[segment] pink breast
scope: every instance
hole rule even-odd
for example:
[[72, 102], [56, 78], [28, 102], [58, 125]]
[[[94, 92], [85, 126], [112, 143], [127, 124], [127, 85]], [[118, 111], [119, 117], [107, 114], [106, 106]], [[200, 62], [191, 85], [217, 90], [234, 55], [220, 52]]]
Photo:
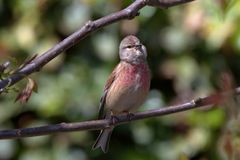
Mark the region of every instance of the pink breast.
[[146, 97], [149, 90], [150, 84], [150, 75], [149, 70], [147, 64], [132, 65], [132, 64], [127, 63], [123, 62], [120, 66], [118, 70], [118, 75], [109, 91], [108, 95], [106, 99], [106, 107], [112, 111], [114, 112], [114, 114], [120, 113], [126, 111], [135, 111], [144, 101]]
[[148, 89], [150, 85], [150, 74], [149, 70], [148, 65], [144, 63], [144, 64], [133, 65], [129, 64], [129, 66], [126, 66], [124, 70], [125, 73], [120, 76], [122, 76], [121, 79], [122, 79], [124, 84], [127, 85], [132, 85], [130, 84], [136, 85], [140, 85], [142, 89], [143, 88]]

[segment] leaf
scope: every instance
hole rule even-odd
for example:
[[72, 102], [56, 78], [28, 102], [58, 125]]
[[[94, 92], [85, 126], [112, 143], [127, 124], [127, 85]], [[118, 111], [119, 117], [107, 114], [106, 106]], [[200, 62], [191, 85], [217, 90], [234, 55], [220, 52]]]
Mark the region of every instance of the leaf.
[[234, 148], [233, 147], [232, 140], [232, 136], [229, 132], [225, 135], [223, 145], [223, 150], [226, 155], [227, 156], [229, 160], [232, 159]]
[[226, 70], [227, 71], [223, 71], [220, 75], [220, 79], [219, 84], [221, 88], [222, 91], [226, 91], [231, 90], [235, 87], [235, 84], [233, 76], [231, 72]]
[[35, 92], [37, 92], [38, 88], [37, 84], [33, 79], [29, 78], [28, 77], [28, 82], [25, 88], [20, 92], [15, 100], [15, 102], [18, 101], [21, 103], [26, 103], [29, 99], [32, 94], [33, 90]]
[[5, 70], [10, 66], [10, 62], [8, 61], [7, 61], [2, 64], [0, 64], [0, 72], [1, 74], [4, 73]]

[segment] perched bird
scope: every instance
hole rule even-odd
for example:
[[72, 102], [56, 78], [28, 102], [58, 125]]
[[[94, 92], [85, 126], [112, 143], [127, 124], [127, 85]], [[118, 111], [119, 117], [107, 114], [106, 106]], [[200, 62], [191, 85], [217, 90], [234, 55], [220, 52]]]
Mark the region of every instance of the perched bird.
[[[145, 46], [141, 44], [138, 38], [132, 35], [129, 35], [122, 40], [120, 44], [119, 49], [120, 62], [115, 68], [109, 77], [105, 86], [103, 96], [101, 97], [99, 109], [99, 119], [104, 118], [110, 118], [113, 116], [125, 113], [132, 113], [138, 109], [142, 105], [146, 98], [150, 87], [150, 72], [146, 58], [147, 58], [147, 52]], [[110, 127], [101, 131], [95, 143], [92, 148], [95, 149], [99, 147], [106, 153], [108, 149], [110, 138], [113, 128], [113, 126]]]

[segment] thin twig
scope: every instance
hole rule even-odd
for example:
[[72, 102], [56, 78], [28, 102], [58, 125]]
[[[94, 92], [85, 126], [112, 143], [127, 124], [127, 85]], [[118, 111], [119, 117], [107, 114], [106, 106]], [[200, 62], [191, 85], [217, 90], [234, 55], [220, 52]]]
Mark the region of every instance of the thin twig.
[[145, 0], [147, 1], [146, 3], [151, 6], [157, 6], [162, 8], [166, 8], [177, 5], [190, 2], [195, 0]]
[[54, 125], [50, 125], [38, 127], [29, 128], [17, 129], [4, 130], [0, 131], [0, 139], [7, 139], [20, 138], [38, 136], [47, 135], [55, 133], [65, 132], [78, 131], [95, 130], [99, 130], [105, 128], [106, 128], [112, 125], [116, 126], [121, 124], [128, 123], [131, 121], [139, 120], [147, 118], [161, 116], [184, 111], [197, 108], [211, 105], [215, 105], [219, 103], [224, 101], [228, 94], [233, 95], [231, 96], [239, 95], [240, 93], [240, 87], [239, 87], [235, 89], [236, 90], [215, 94], [201, 98], [196, 99], [198, 100], [193, 100], [183, 104], [165, 107], [158, 109], [135, 113], [134, 115], [131, 115], [131, 120], [129, 120], [129, 115], [124, 115], [116, 116], [117, 120], [113, 122], [111, 119], [97, 120], [80, 122], [72, 123], [62, 123]]
[[0, 80], [0, 93], [7, 87], [12, 85], [16, 83], [25, 77], [33, 73], [38, 71], [45, 65], [64, 51], [75, 45], [81, 40], [83, 39], [91, 33], [95, 31], [108, 25], [124, 19], [132, 19], [137, 16], [139, 15], [139, 13], [140, 9], [148, 5], [152, 6], [169, 7], [189, 2], [194, 0], [136, 0], [126, 8], [120, 11], [111, 14], [96, 20], [87, 22], [85, 25], [75, 32], [51, 48], [40, 56], [31, 61], [31, 63], [25, 65], [20, 69], [17, 72], [2, 80]]

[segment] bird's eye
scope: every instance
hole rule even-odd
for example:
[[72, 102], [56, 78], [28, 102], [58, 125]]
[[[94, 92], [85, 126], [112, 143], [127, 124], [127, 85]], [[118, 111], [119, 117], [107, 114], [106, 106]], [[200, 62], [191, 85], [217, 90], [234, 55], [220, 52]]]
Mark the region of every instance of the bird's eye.
[[127, 46], [124, 48], [129, 48], [127, 49], [133, 48], [131, 46]]

